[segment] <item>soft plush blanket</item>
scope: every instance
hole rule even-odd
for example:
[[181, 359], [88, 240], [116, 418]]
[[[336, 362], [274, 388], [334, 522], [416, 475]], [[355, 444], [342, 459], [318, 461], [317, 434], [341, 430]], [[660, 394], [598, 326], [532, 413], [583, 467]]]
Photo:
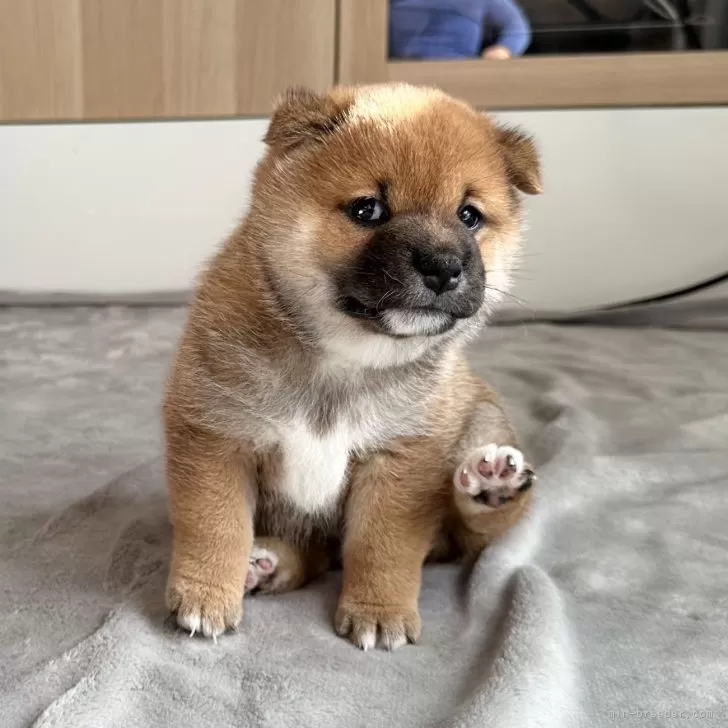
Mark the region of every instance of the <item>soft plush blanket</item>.
[[335, 728], [382, 727], [692, 726], [728, 725], [728, 334], [721, 331], [537, 324], [490, 329], [472, 349], [473, 364], [504, 394], [538, 470], [537, 501], [530, 519], [481, 556], [471, 573], [456, 565], [426, 566], [421, 606], [424, 627], [421, 643], [393, 652], [361, 652], [333, 634], [331, 623], [341, 576], [335, 572], [295, 594], [249, 598], [241, 631], [213, 643], [178, 632], [164, 611], [163, 596], [170, 542], [160, 461], [159, 404], [162, 384], [185, 312], [176, 308], [81, 308], [0, 309], [0, 727], [60, 728], [209, 727], [242, 726]]

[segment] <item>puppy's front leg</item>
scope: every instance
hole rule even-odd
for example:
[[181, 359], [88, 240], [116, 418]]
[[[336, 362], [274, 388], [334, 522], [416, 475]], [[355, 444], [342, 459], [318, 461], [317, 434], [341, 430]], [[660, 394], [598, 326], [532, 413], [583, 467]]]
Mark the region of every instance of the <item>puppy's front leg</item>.
[[453, 476], [455, 517], [453, 536], [464, 556], [470, 558], [475, 556], [490, 543], [499, 538], [515, 525], [525, 513], [531, 501], [531, 487], [535, 480], [535, 474], [518, 446], [516, 437], [504, 412], [493, 393], [484, 382], [473, 379], [476, 403], [468, 425], [456, 449], [456, 468]]
[[390, 650], [418, 639], [420, 632], [418, 601], [423, 563], [444, 518], [446, 493], [442, 486], [446, 476], [443, 466], [445, 459], [434, 442], [424, 439], [401, 442], [389, 452], [373, 455], [353, 468], [346, 510], [346, 528], [343, 546], [343, 588], [335, 618], [335, 629], [339, 635], [348, 637], [361, 649], [373, 648], [378, 643]]
[[173, 553], [166, 595], [167, 605], [176, 615], [178, 624], [192, 633], [199, 632], [214, 639], [225, 630], [235, 628], [242, 616], [242, 601], [247, 567], [253, 540], [252, 512], [248, 500], [252, 461], [234, 445], [186, 424], [173, 417], [168, 417], [166, 425], [167, 447], [166, 455], [169, 504], [173, 530]]

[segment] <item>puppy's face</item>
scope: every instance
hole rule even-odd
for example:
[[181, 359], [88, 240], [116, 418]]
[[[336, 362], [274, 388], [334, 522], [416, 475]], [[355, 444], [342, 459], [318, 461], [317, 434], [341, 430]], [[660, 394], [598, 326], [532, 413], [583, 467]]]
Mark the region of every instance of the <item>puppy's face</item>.
[[317, 336], [331, 343], [335, 339], [358, 357], [375, 350], [375, 355], [421, 351], [430, 343], [474, 326], [488, 307], [505, 291], [517, 251], [520, 216], [517, 189], [531, 193], [539, 192], [540, 180], [536, 151], [529, 139], [512, 130], [498, 130], [487, 117], [437, 91], [406, 86], [379, 86], [356, 89], [337, 89], [324, 97], [305, 92], [291, 92], [276, 112], [267, 135], [270, 152], [260, 167], [254, 195], [254, 209], [271, 229], [265, 253], [284, 298], [316, 329]]

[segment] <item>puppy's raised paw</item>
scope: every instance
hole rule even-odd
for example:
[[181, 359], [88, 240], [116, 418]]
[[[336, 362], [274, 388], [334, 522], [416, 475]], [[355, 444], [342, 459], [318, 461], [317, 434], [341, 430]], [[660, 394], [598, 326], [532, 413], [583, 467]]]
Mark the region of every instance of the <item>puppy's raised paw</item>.
[[473, 451], [455, 471], [454, 484], [457, 490], [468, 495], [476, 502], [487, 508], [498, 509], [513, 500], [532, 486], [536, 477], [530, 466], [525, 462], [522, 452], [516, 448], [492, 443]]
[[168, 582], [166, 593], [167, 607], [175, 614], [178, 625], [189, 632], [192, 637], [198, 633], [215, 640], [225, 631], [235, 629], [242, 619], [242, 593], [237, 588], [204, 582], [173, 575]]
[[346, 637], [364, 652], [378, 645], [390, 652], [408, 643], [415, 643], [419, 637], [421, 628], [420, 618], [416, 609], [408, 609], [397, 606], [379, 605], [342, 601], [337, 610], [334, 622], [335, 629], [339, 636]]

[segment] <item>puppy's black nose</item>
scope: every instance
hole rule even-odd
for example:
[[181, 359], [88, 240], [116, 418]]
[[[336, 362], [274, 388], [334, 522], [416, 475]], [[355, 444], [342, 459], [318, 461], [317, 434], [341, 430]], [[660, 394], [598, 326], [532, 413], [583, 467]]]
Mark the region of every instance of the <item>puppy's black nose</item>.
[[462, 270], [462, 262], [458, 256], [451, 252], [437, 251], [415, 251], [413, 257], [413, 267], [421, 274], [424, 284], [438, 295], [456, 289], [460, 282]]

